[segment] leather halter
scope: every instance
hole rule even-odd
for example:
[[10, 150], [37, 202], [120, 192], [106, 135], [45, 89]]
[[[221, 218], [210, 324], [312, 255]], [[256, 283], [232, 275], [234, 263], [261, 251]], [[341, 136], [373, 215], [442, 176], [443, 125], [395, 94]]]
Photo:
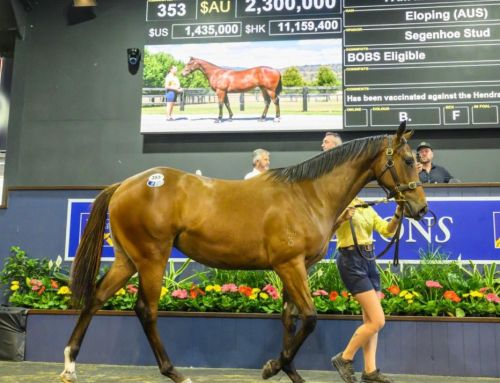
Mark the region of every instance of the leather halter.
[[[402, 202], [407, 203], [403, 193], [414, 190], [419, 186], [422, 186], [422, 182], [418, 181], [412, 181], [407, 184], [401, 184], [396, 170], [393, 157], [394, 153], [394, 149], [392, 147], [392, 136], [388, 136], [388, 145], [385, 152], [387, 157], [387, 161], [379, 177], [377, 177], [377, 181], [380, 186], [386, 193], [386, 200], [393, 198], [395, 198], [396, 202]], [[377, 255], [370, 257], [365, 256], [362, 252], [358, 243], [352, 219], [349, 220], [354, 245], [358, 254], [364, 258], [370, 261], [377, 259], [385, 255], [390, 248], [395, 244], [396, 245], [393, 260], [393, 265], [396, 266], [399, 264], [399, 239], [403, 218], [404, 217], [400, 217], [395, 233], [384, 250]], [[395, 184], [391, 191], [380, 182], [380, 178], [388, 171], [389, 171]], [[401, 137], [401, 142], [396, 149], [396, 151], [408, 142], [404, 137]], [[356, 205], [356, 207], [367, 207], [376, 203]]]
[[[392, 147], [392, 136], [388, 136], [388, 145], [385, 152], [386, 152], [387, 161], [382, 172], [378, 178], [377, 176], [377, 181], [381, 187], [386, 193], [388, 199], [395, 198], [397, 197], [396, 201], [406, 202], [406, 200], [403, 193], [414, 190], [419, 186], [423, 186], [421, 181], [412, 181], [407, 184], [401, 184], [401, 183], [396, 170], [394, 166], [394, 159], [393, 161], [394, 150]], [[383, 185], [380, 181], [381, 177], [388, 171], [389, 171], [395, 184], [391, 191]], [[401, 137], [401, 142], [396, 149], [396, 152], [401, 147], [407, 143], [406, 139], [403, 137]]]

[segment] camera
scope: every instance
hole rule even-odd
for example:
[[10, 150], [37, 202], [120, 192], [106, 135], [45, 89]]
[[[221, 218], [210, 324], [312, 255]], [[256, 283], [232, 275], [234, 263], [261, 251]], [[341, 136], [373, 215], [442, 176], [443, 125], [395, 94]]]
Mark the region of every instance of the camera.
[[417, 152], [416, 155], [416, 161], [420, 163], [422, 162], [419, 152]]
[[141, 56], [141, 54], [139, 48], [129, 48], [127, 49], [128, 63], [131, 65], [135, 65], [139, 64]]
[[127, 59], [129, 71], [132, 74], [136, 74], [138, 70], [140, 63], [141, 57], [141, 53], [139, 48], [128, 48], [127, 51]]

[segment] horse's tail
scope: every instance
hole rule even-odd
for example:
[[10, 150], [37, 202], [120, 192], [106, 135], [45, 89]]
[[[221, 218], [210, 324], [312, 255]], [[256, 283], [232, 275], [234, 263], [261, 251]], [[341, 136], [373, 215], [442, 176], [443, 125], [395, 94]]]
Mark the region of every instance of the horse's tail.
[[111, 197], [120, 185], [119, 183], [110, 186], [105, 189], [96, 197], [86, 226], [82, 237], [72, 266], [71, 281], [72, 300], [75, 307], [86, 306], [92, 299], [95, 293], [95, 281], [100, 267], [101, 255], [107, 215], [107, 210]]
[[281, 74], [280, 72], [279, 80], [276, 90], [275, 89], [276, 96], [280, 96], [279, 95], [281, 92], [283, 88], [282, 87], [282, 79]]

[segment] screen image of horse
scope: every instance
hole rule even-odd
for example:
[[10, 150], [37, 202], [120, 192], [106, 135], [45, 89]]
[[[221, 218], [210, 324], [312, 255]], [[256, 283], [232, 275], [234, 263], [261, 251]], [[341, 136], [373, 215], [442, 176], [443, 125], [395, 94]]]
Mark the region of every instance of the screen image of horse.
[[[174, 367], [161, 341], [157, 326], [158, 305], [165, 268], [172, 248], [176, 247], [195, 261], [216, 268], [274, 270], [283, 282], [283, 350], [277, 357], [264, 364], [261, 377], [267, 379], [282, 371], [295, 383], [304, 381], [294, 366], [293, 360], [305, 340], [315, 329], [317, 314], [308, 284], [308, 269], [325, 256], [332, 236], [339, 226], [338, 217], [364, 186], [374, 178], [403, 208], [403, 215], [420, 221], [428, 210], [425, 194], [418, 177], [412, 152], [406, 140], [411, 136], [403, 122], [395, 134], [376, 136], [350, 141], [294, 166], [270, 170], [254, 178], [234, 181], [209, 178], [166, 167], [153, 168], [106, 188], [96, 198], [72, 268], [71, 289], [75, 303], [83, 308], [64, 352], [65, 366], [61, 377], [64, 383], [76, 383], [76, 359], [92, 317], [135, 273], [139, 273], [139, 287], [135, 309], [157, 361], [161, 373], [176, 383], [193, 382]], [[102, 279], [96, 283], [108, 211], [115, 249], [115, 261]], [[298, 313], [302, 324], [296, 328], [297, 316], [293, 313]]]
[[[342, 66], [341, 47], [338, 40], [305, 40], [270, 42], [255, 42], [193, 45], [145, 46], [144, 81], [142, 92], [141, 119], [141, 133], [226, 132], [336, 130], [342, 129]], [[178, 68], [175, 82], [180, 85], [176, 91], [176, 102], [173, 112], [174, 118], [166, 119], [166, 98], [165, 77], [172, 65]]]
[[196, 70], [200, 70], [208, 80], [210, 87], [216, 92], [219, 109], [219, 114], [215, 122], [222, 123], [223, 109], [223, 105], [225, 105], [229, 114], [229, 120], [231, 121], [233, 116], [228, 97], [228, 93], [244, 92], [258, 88], [261, 90], [265, 103], [265, 107], [259, 121], [265, 122], [271, 100], [274, 104], [276, 109], [276, 116], [273, 122], [279, 122], [280, 118], [279, 95], [282, 90], [282, 85], [281, 74], [278, 70], [268, 67], [256, 67], [244, 70], [234, 70], [222, 68], [201, 59], [191, 57], [184, 69], [181, 75], [186, 76]]

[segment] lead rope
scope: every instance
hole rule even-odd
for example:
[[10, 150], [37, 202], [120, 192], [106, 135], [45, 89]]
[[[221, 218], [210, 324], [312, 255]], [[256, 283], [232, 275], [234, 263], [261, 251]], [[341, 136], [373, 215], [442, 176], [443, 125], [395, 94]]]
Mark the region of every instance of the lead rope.
[[[375, 260], [385, 255], [394, 244], [396, 245], [394, 250], [393, 263], [394, 267], [399, 265], [399, 255], [400, 233], [404, 216], [402, 215], [399, 219], [398, 225], [395, 233], [386, 247], [381, 253], [372, 257], [368, 257], [363, 254], [360, 248], [355, 231], [354, 225], [350, 217], [349, 222], [353, 240], [357, 253], [362, 257], [369, 261]], [[383, 199], [381, 200], [354, 205], [355, 208], [367, 208], [368, 206], [372, 206], [381, 202], [387, 202], [387, 199]], [[427, 211], [433, 216], [434, 220], [433, 224], [429, 226], [431, 227], [436, 224], [437, 220], [436, 214], [433, 211], [429, 210]]]
[[399, 263], [399, 249], [400, 237], [399, 239], [403, 218], [402, 216], [399, 220], [397, 228], [395, 233], [383, 251], [378, 254], [372, 257], [368, 257], [363, 254], [359, 246], [353, 223], [352, 218], [349, 219], [349, 223], [355, 247], [359, 255], [369, 261], [375, 260], [385, 255], [394, 244], [396, 245], [393, 258], [393, 265], [398, 267]]

